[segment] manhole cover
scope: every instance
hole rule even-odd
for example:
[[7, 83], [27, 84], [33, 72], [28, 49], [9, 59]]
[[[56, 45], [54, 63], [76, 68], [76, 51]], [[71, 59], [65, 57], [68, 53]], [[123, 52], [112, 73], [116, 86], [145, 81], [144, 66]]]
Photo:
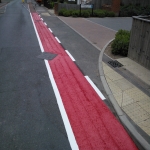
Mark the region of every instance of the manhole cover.
[[122, 67], [123, 65], [119, 62], [115, 60], [116, 61], [109, 61], [108, 63], [115, 68], [118, 67]]

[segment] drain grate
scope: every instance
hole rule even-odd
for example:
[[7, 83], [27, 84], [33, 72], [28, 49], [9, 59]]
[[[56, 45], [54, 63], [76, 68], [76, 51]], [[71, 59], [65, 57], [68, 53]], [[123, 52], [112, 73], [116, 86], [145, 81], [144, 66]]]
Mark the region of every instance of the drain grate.
[[119, 62], [115, 60], [116, 61], [109, 61], [108, 63], [115, 68], [118, 67], [122, 67], [123, 65]]

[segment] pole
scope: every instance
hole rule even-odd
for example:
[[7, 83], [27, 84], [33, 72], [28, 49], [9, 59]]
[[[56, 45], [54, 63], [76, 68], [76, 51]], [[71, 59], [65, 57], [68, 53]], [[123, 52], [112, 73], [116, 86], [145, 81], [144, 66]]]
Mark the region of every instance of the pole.
[[80, 18], [81, 16], [81, 3], [80, 5]]
[[92, 15], [93, 17], [93, 12], [94, 4], [92, 4]]

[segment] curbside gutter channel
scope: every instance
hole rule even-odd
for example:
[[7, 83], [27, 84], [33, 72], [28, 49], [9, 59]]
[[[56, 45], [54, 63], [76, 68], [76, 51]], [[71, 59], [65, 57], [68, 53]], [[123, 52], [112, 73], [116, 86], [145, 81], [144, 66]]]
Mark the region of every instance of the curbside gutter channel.
[[106, 93], [109, 98], [109, 99], [113, 106], [121, 122], [130, 134], [136, 144], [137, 144], [138, 148], [146, 150], [150, 150], [150, 144], [140, 135], [136, 129], [129, 120], [126, 115], [122, 110], [118, 104], [109, 87], [105, 78], [105, 73], [104, 75], [102, 60], [104, 52], [109, 43], [113, 41], [115, 39], [113, 39], [109, 41], [103, 48], [100, 53], [99, 60], [99, 70], [100, 78], [101, 80]]

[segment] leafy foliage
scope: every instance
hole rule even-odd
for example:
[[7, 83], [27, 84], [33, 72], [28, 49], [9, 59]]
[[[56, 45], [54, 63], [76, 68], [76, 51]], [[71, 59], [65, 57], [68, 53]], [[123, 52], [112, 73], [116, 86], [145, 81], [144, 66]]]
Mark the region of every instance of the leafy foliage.
[[91, 17], [90, 16], [90, 15], [89, 11], [85, 10], [84, 10], [82, 11], [81, 12], [81, 16], [85, 18]]
[[80, 12], [77, 10], [76, 10], [72, 12], [72, 17], [79, 17], [80, 16]]
[[122, 17], [129, 17], [141, 15], [150, 15], [150, 6], [143, 7], [137, 4], [138, 5], [128, 4], [130, 5], [125, 5], [121, 6], [120, 15]]
[[[96, 9], [98, 10], [94, 10], [93, 13], [93, 17], [102, 17], [100, 18], [105, 17], [114, 17], [115, 15], [115, 13], [113, 12], [100, 9]], [[62, 9], [59, 11], [59, 15], [62, 16], [68, 16], [79, 17], [80, 15], [80, 11], [78, 10], [70, 10]], [[87, 18], [91, 16], [92, 16], [92, 10], [90, 9], [84, 9], [82, 10], [81, 11], [81, 17], [83, 17]], [[69, 14], [70, 12], [70, 16]]]
[[125, 30], [120, 30], [116, 33], [115, 38], [111, 46], [112, 48], [112, 53], [116, 55], [118, 55], [127, 56], [128, 52], [129, 43], [130, 37], [130, 32]]

